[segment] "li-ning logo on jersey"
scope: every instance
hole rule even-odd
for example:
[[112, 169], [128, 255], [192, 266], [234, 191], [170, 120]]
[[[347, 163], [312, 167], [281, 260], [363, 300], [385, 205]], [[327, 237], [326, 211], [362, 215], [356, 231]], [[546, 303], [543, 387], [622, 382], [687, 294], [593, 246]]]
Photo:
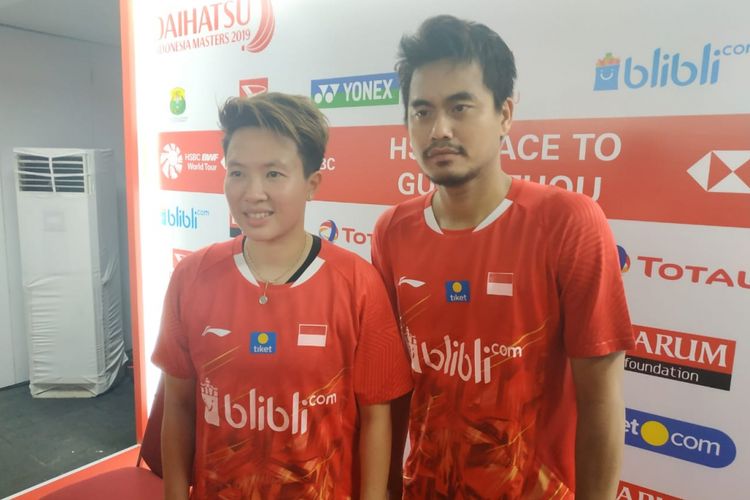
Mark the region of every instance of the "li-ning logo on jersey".
[[[293, 394], [291, 400], [291, 410], [278, 405], [273, 396], [269, 397], [258, 395], [256, 389], [251, 389], [248, 394], [246, 405], [234, 402], [230, 394], [224, 394], [223, 399], [224, 420], [232, 427], [238, 429], [248, 426], [252, 430], [282, 432], [291, 431], [292, 434], [305, 434], [308, 430], [308, 412], [311, 407], [337, 405], [337, 393], [324, 394], [315, 393], [303, 399], [298, 391]], [[201, 393], [204, 404], [204, 418], [207, 423], [219, 427], [221, 419], [218, 388], [212, 384], [207, 377], [201, 384]]]
[[418, 288], [426, 284], [425, 283], [425, 282], [419, 280], [407, 278], [406, 276], [401, 276], [398, 282], [398, 286], [401, 286], [402, 284], [406, 284], [414, 288]]
[[453, 340], [446, 334], [443, 338], [443, 345], [430, 349], [426, 342], [419, 343], [406, 327], [406, 335], [411, 361], [412, 370], [417, 373], [423, 373], [423, 365], [436, 371], [441, 371], [447, 375], [460, 377], [465, 382], [472, 380], [477, 384], [482, 383], [487, 384], [491, 382], [491, 370], [493, 358], [519, 358], [523, 356], [523, 346], [512, 346], [496, 343], [483, 345], [481, 339], [475, 339], [471, 347], [467, 347], [466, 343]]

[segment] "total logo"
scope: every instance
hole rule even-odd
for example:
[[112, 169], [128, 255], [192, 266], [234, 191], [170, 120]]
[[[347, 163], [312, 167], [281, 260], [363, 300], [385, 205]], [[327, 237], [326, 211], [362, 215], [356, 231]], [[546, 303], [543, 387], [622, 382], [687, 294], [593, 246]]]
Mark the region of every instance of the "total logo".
[[730, 465], [736, 457], [736, 446], [730, 437], [722, 431], [707, 427], [640, 411], [626, 408], [625, 425], [625, 444], [635, 447], [713, 468], [721, 468]]
[[335, 221], [329, 219], [322, 222], [319, 228], [319, 236], [323, 239], [334, 243], [339, 238], [340, 234], [343, 234], [343, 242], [356, 245], [364, 245], [370, 243], [372, 238], [372, 233], [360, 231], [354, 228], [344, 226], [339, 228]]
[[637, 325], [633, 325], [636, 346], [625, 355], [625, 370], [665, 378], [677, 381], [730, 391], [736, 342], [732, 340], [724, 339]]
[[177, 179], [182, 171], [183, 167], [183, 157], [180, 149], [175, 143], [169, 143], [164, 146], [160, 155], [160, 162], [162, 174], [169, 179]]
[[727, 270], [723, 268], [713, 268], [706, 266], [691, 264], [685, 264], [665, 262], [663, 258], [648, 256], [638, 256], [637, 260], [643, 263], [643, 269], [645, 277], [653, 279], [659, 279], [669, 281], [686, 281], [697, 284], [717, 286], [723, 286], [731, 288], [737, 287], [750, 290], [750, 272], [743, 270]]
[[320, 224], [318, 235], [323, 239], [330, 242], [335, 242], [338, 238], [339, 234], [339, 230], [337, 224], [332, 220], [327, 220]]
[[750, 194], [750, 150], [718, 150], [707, 153], [687, 170], [688, 174], [707, 192], [716, 193]]
[[508, 345], [497, 343], [483, 344], [481, 339], [477, 338], [467, 346], [466, 342], [458, 342], [445, 335], [440, 346], [428, 346], [427, 342], [419, 342], [406, 326], [405, 335], [410, 356], [412, 370], [416, 373], [421, 373], [428, 368], [452, 377], [457, 376], [465, 382], [472, 381], [477, 384], [483, 383], [488, 385], [491, 381], [491, 369], [494, 360], [497, 365], [497, 359], [511, 359], [523, 357], [523, 346], [517, 345]]
[[182, 115], [186, 109], [185, 90], [180, 87], [176, 87], [170, 90], [170, 103], [169, 105], [171, 113], [176, 116]]
[[165, 209], [161, 211], [161, 224], [164, 226], [180, 229], [197, 230], [199, 226], [199, 221], [200, 217], [211, 215], [210, 214], [209, 210], [191, 208], [188, 210], [179, 206], [176, 206], [172, 209]]
[[609, 52], [601, 59], [597, 60], [594, 87], [594, 91], [614, 91], [620, 89], [620, 81], [629, 89], [639, 89], [647, 86], [651, 88], [673, 86], [685, 87], [693, 84], [706, 85], [714, 85], [719, 81], [720, 62], [722, 57], [747, 55], [750, 51], [750, 44], [725, 45], [720, 48], [713, 47], [711, 43], [706, 43], [701, 51], [687, 55], [680, 53], [671, 54], [659, 48], [654, 49], [649, 64], [635, 64], [633, 57], [625, 58], [621, 73], [621, 59]]
[[320, 79], [311, 81], [311, 96], [315, 103], [321, 108], [355, 107], [399, 104], [399, 95], [400, 97], [398, 76], [395, 72], [377, 74]]
[[267, 76], [262, 78], [246, 79], [239, 81], [239, 97], [252, 97], [256, 95], [268, 92], [269, 86]]
[[336, 392], [325, 394], [316, 392], [306, 397], [302, 397], [299, 392], [295, 392], [288, 407], [280, 406], [276, 397], [259, 395], [255, 387], [249, 391], [246, 406], [232, 402], [243, 398], [232, 398], [230, 394], [223, 394], [223, 411], [221, 413], [219, 389], [206, 377], [201, 383], [201, 394], [204, 405], [204, 419], [210, 425], [220, 427], [223, 413], [223, 419], [227, 424], [236, 429], [248, 427], [252, 430], [263, 431], [267, 429], [274, 432], [289, 432], [293, 435], [297, 434], [302, 435], [308, 433], [308, 413], [311, 408], [318, 406], [331, 406], [337, 404], [337, 396]]
[[617, 245], [618, 257], [620, 268], [622, 273], [626, 273], [630, 268], [631, 263], [630, 258], [623, 246]]

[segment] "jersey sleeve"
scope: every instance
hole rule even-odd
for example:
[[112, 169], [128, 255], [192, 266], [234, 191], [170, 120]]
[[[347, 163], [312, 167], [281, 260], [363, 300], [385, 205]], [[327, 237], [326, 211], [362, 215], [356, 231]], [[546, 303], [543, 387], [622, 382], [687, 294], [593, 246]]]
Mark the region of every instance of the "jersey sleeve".
[[383, 242], [387, 240], [385, 233], [393, 213], [394, 208], [391, 208], [379, 217], [376, 223], [371, 240], [371, 262], [380, 275], [385, 285], [388, 296], [393, 310], [393, 314], [397, 317], [397, 295], [395, 286], [395, 282], [389, 256], [383, 246]]
[[188, 379], [196, 377], [189, 350], [187, 331], [181, 316], [186, 288], [184, 266], [180, 266], [186, 261], [184, 259], [176, 268], [170, 280], [163, 305], [160, 331], [152, 357], [152, 362], [166, 373], [175, 377]]
[[556, 210], [558, 216], [563, 216], [562, 223], [556, 226], [563, 229], [558, 234], [559, 241], [552, 241], [551, 247], [558, 251], [557, 270], [561, 312], [561, 321], [566, 352], [571, 357], [589, 357], [602, 356], [618, 351], [628, 350], [634, 346], [633, 334], [625, 297], [616, 245], [608, 223], [599, 205], [586, 196], [565, 194], [570, 204], [563, 210]]
[[357, 286], [362, 288], [354, 292], [359, 298], [358, 311], [360, 330], [354, 361], [354, 390], [359, 404], [372, 404], [388, 402], [405, 394], [413, 388], [411, 373], [404, 344], [399, 333], [384, 286], [376, 271], [363, 261]]

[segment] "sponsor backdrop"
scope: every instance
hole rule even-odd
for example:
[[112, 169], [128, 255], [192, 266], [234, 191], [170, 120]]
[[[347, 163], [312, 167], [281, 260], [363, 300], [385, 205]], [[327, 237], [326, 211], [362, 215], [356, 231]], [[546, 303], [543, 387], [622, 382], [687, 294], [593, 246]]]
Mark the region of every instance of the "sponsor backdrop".
[[[516, 121], [503, 149], [502, 166], [514, 176], [590, 195], [606, 212], [616, 237], [637, 343], [626, 359], [624, 440], [626, 445], [619, 499], [747, 498], [750, 438], [746, 429], [750, 378], [750, 103], [750, 37], [747, 30], [748, 2], [619, 1], [539, 2], [456, 2], [445, 0], [354, 2], [339, 0], [177, 0], [156, 2], [123, 0], [125, 78], [130, 144], [128, 162], [133, 269], [140, 356], [148, 361], [157, 335], [163, 297], [174, 264], [193, 250], [237, 234], [222, 194], [224, 166], [216, 108], [229, 97], [273, 90], [309, 95], [331, 120], [331, 140], [323, 166], [324, 182], [316, 200], [308, 205], [306, 229], [368, 259], [373, 222], [389, 205], [429, 192], [432, 187], [416, 165], [403, 124], [399, 80], [393, 69], [398, 39], [428, 16], [443, 13], [481, 20], [502, 34], [516, 55], [519, 72]], [[140, 405], [153, 393], [160, 373], [146, 360], [141, 387], [148, 386]]]

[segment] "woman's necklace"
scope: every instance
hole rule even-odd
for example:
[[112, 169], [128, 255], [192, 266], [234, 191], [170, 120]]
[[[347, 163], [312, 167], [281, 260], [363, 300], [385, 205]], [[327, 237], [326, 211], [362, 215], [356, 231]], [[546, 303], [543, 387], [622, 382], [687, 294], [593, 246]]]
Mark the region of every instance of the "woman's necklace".
[[267, 290], [270, 283], [277, 284], [281, 278], [289, 274], [292, 270], [297, 268], [302, 260], [308, 245], [308, 237], [306, 232], [305, 237], [305, 241], [300, 254], [293, 264], [282, 273], [273, 279], [265, 279], [260, 273], [257, 266], [252, 259], [248, 250], [244, 250], [249, 264], [253, 273], [260, 281], [264, 283], [263, 293], [259, 298], [259, 304], [264, 305], [268, 302]]

